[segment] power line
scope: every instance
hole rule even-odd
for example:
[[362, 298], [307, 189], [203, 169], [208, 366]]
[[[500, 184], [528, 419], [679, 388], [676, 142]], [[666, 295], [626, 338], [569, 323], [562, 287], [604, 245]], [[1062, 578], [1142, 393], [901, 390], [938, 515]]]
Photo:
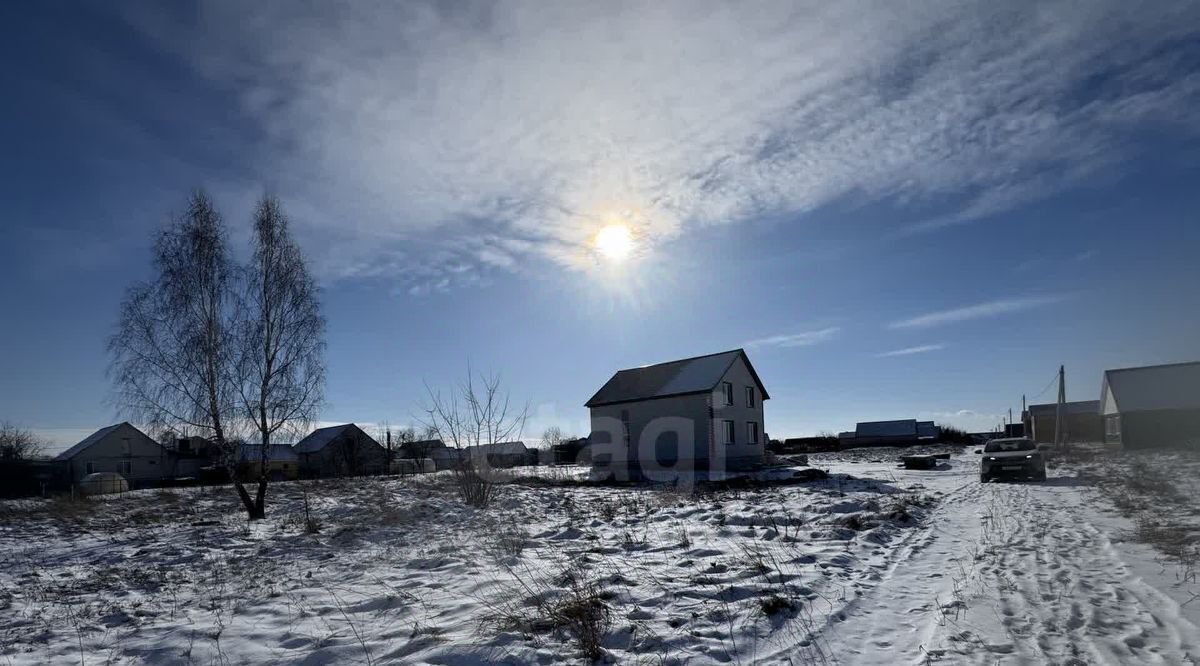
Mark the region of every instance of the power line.
[[1049, 388], [1055, 384], [1059, 377], [1058, 371], [1055, 371], [1054, 375], [1043, 390], [1031, 398], [1030, 401], [1035, 400], [1045, 393]]

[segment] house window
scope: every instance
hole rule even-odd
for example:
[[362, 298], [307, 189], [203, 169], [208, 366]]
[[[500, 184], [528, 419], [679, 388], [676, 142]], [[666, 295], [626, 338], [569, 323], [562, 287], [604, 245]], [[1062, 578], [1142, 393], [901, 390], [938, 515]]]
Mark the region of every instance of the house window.
[[128, 477], [132, 475], [132, 460], [123, 460], [119, 462], [118, 468], [118, 472], [124, 476]]
[[88, 474], [96, 473], [95, 462], [90, 461], [85, 463], [85, 473]]
[[1106, 436], [1113, 439], [1119, 439], [1121, 434], [1120, 421], [1120, 415], [1111, 415], [1105, 418], [1105, 424]]
[[759, 439], [758, 436], [758, 424], [755, 422], [747, 422], [747, 443], [752, 444], [758, 444]]
[[746, 405], [747, 407], [752, 408], [755, 406], [755, 396], [754, 387], [748, 387], [745, 387]]
[[723, 382], [722, 386], [724, 395], [724, 405], [730, 406], [734, 404], [734, 394], [732, 382]]
[[732, 420], [723, 420], [724, 432], [724, 443], [727, 445], [731, 445], [735, 444], [735, 422]]

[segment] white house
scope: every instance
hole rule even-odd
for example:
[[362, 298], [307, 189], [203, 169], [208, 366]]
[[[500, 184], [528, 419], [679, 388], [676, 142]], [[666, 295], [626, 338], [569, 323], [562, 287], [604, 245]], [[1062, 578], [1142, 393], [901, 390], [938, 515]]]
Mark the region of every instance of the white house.
[[617, 371], [585, 405], [590, 409], [593, 465], [600, 471], [609, 471], [618, 478], [665, 478], [682, 471], [719, 471], [747, 469], [763, 461], [765, 449], [763, 403], [769, 396], [743, 349]]
[[127, 421], [103, 428], [56, 456], [55, 461], [64, 466], [71, 483], [76, 484], [88, 474], [99, 472], [115, 472], [121, 474], [128, 482], [130, 489], [158, 484], [163, 478], [172, 476], [172, 457], [170, 452]]

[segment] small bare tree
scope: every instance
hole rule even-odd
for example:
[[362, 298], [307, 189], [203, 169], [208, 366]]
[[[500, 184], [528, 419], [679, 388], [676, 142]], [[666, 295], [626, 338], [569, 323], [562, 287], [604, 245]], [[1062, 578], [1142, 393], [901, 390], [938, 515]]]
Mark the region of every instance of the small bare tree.
[[471, 506], [485, 508], [493, 501], [496, 485], [485, 454], [493, 445], [520, 437], [528, 415], [528, 404], [518, 408], [511, 403], [509, 392], [503, 389], [499, 374], [476, 375], [468, 365], [466, 379], [445, 395], [426, 386], [429, 402], [426, 408], [425, 427], [458, 453], [458, 461], [452, 470], [461, 499]]
[[272, 197], [263, 197], [254, 216], [254, 254], [244, 274], [239, 312], [238, 350], [239, 400], [246, 419], [253, 423], [259, 439], [257, 488], [252, 505], [246, 506], [252, 520], [264, 518], [272, 442], [281, 433], [295, 433], [315, 419], [323, 399], [325, 372], [323, 362], [325, 321], [320, 311], [317, 287], [307, 269], [301, 251], [290, 235], [287, 219], [278, 200]]
[[20, 427], [8, 421], [3, 421], [0, 425], [0, 458], [20, 460], [25, 460], [39, 455], [45, 449], [45, 442], [29, 430]]

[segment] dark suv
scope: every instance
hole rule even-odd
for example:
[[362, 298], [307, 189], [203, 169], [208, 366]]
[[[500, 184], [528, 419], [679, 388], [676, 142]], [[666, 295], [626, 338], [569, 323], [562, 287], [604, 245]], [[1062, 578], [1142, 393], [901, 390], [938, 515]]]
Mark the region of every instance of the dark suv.
[[1008, 438], [990, 440], [984, 448], [980, 476], [981, 482], [986, 482], [993, 478], [1002, 477], [1011, 477], [1028, 478], [1041, 481], [1046, 479], [1045, 460], [1034, 442], [1027, 438]]

